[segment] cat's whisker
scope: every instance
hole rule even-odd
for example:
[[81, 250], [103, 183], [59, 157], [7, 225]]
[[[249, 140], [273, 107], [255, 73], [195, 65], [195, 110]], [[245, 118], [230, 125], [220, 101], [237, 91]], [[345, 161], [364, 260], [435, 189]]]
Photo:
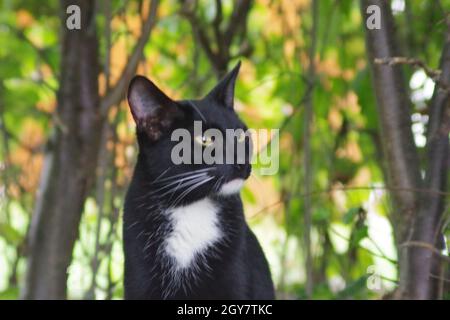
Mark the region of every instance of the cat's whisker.
[[186, 190], [174, 200], [174, 202], [171, 206], [171, 208], [173, 208], [177, 206], [187, 195], [198, 187], [211, 180], [212, 178], [212, 177], [205, 180], [201, 181], [194, 185], [190, 187]]
[[178, 189], [186, 187], [204, 179], [207, 176], [205, 175], [200, 175], [202, 176], [197, 176], [197, 177], [193, 179], [189, 179], [188, 181], [183, 180], [179, 182], [179, 183], [176, 187], [169, 190], [159, 196], [161, 198], [168, 194], [176, 192]]
[[205, 176], [202, 176], [197, 179], [190, 180], [187, 182], [183, 184], [180, 183], [173, 191], [168, 201], [167, 201], [169, 204], [173, 196], [178, 189], [188, 187], [193, 184], [198, 182], [204, 179]]
[[168, 168], [161, 173], [155, 180], [154, 182], [160, 181], [158, 180], [163, 177], [172, 167], [170, 167]]
[[181, 195], [176, 198], [174, 202], [171, 206], [172, 208], [177, 206], [188, 194], [197, 188], [213, 179], [215, 177], [210, 177], [208, 178], [203, 180], [192, 186], [188, 189], [184, 191]]
[[135, 223], [130, 224], [127, 228], [127, 230], [129, 230], [135, 226], [140, 222], [138, 221], [133, 222]]
[[216, 191], [217, 185], [218, 187], [218, 183], [220, 179], [219, 177], [214, 183], [213, 187], [212, 188], [213, 191]]
[[182, 182], [198, 178], [207, 176], [207, 173], [197, 173], [199, 174], [194, 174], [172, 182], [168, 183], [157, 189], [152, 191], [152, 193], [157, 193], [163, 190], [180, 182]]
[[217, 189], [218, 192], [222, 186], [225, 179], [225, 178], [226, 177], [222, 176], [219, 182]]
[[[137, 200], [145, 199], [146, 198], [169, 187], [180, 182], [179, 180], [177, 180], [170, 182], [170, 181], [159, 188], [155, 190], [153, 189], [143, 195], [136, 197]], [[200, 177], [206, 176], [207, 174], [207, 172], [203, 172], [205, 173], [196, 173], [198, 174], [193, 173], [190, 175], [181, 179], [181, 181], [182, 181], [194, 179]]]
[[180, 183], [175, 189], [172, 193], [168, 201], [169, 204], [171, 200], [176, 191], [178, 190], [181, 184], [181, 181]]
[[148, 186], [158, 182], [169, 170], [173, 168], [174, 167], [169, 167], [156, 177], [153, 181], [147, 182], [144, 183], [145, 186]]
[[214, 192], [218, 192], [221, 186], [222, 181], [224, 180], [224, 176], [221, 176], [215, 183], [212, 189]]
[[164, 176], [169, 170], [173, 168], [174, 167], [170, 167], [162, 172], [157, 178], [152, 181], [145, 183], [145, 185], [156, 185], [165, 184], [165, 183], [175, 179], [187, 176], [193, 175], [197, 173], [202, 173], [214, 170], [216, 169], [215, 167], [205, 168], [191, 171], [172, 175], [164, 177]]
[[[163, 199], [168, 194], [172, 193], [168, 201], [166, 202], [170, 202], [171, 199], [176, 191], [181, 188], [185, 188], [190, 186], [198, 182], [203, 180], [205, 177], [205, 175], [199, 175], [201, 176], [197, 176], [194, 178], [186, 178], [181, 180], [183, 181], [176, 181], [170, 184], [173, 184], [171, 185], [178, 183], [178, 185], [162, 194], [157, 196], [159, 199]], [[145, 208], [148, 210], [155, 206], [155, 204], [151, 204], [151, 205]], [[140, 208], [145, 206], [146, 202], [145, 201], [139, 206]]]
[[162, 182], [185, 176], [188, 176], [197, 173], [204, 173], [215, 170], [217, 168], [213, 167], [208, 167], [210, 168], [206, 168], [195, 170], [188, 172], [178, 174], [161, 179], [158, 181], [154, 181], [157, 182]]

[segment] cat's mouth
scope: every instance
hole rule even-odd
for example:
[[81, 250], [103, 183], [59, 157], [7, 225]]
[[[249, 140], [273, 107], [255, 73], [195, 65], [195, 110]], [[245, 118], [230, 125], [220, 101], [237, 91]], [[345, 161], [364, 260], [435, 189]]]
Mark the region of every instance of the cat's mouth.
[[217, 192], [220, 195], [230, 195], [235, 194], [239, 192], [243, 186], [246, 179], [250, 176], [251, 172], [251, 166], [248, 164], [235, 164], [233, 169], [234, 169], [233, 175], [224, 182], [225, 183], [220, 184], [220, 180], [224, 180], [224, 177], [218, 180], [220, 186]]
[[220, 188], [218, 193], [221, 195], [230, 195], [238, 193], [240, 191], [244, 184], [244, 179], [240, 178], [236, 178], [225, 183]]

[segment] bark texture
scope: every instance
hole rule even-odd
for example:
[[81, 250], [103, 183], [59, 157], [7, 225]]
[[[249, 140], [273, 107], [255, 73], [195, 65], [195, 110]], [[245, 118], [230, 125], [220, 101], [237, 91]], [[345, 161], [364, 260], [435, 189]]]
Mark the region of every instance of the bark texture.
[[[432, 269], [440, 269], [441, 263], [437, 248], [441, 241], [442, 215], [444, 208], [444, 198], [441, 192], [445, 191], [447, 176], [449, 134], [448, 92], [437, 87], [430, 108], [430, 118], [427, 145], [427, 162], [425, 168], [421, 166], [411, 130], [411, 103], [408, 96], [408, 91], [402, 72], [401, 66], [397, 64], [377, 64], [376, 59], [387, 60], [401, 55], [397, 47], [395, 24], [388, 0], [360, 0], [364, 24], [368, 17], [367, 8], [373, 4], [380, 8], [381, 29], [366, 29], [366, 45], [371, 67], [380, 121], [380, 136], [382, 141], [387, 180], [387, 184], [391, 191], [393, 206], [392, 218], [399, 255], [399, 268], [400, 282], [396, 297], [407, 299], [430, 299], [439, 297], [437, 280], [433, 278]], [[447, 35], [441, 61], [442, 75], [439, 84], [447, 82], [450, 77], [450, 66], [449, 39]], [[421, 171], [425, 171], [425, 178], [421, 179]]]
[[[28, 242], [29, 253], [26, 280], [22, 296], [26, 299], [66, 299], [66, 283], [68, 275], [68, 267], [71, 261], [73, 247], [78, 235], [78, 229], [85, 198], [94, 177], [102, 121], [99, 111], [98, 78], [99, 67], [97, 54], [98, 46], [95, 24], [95, 1], [87, 0], [61, 1], [61, 45], [60, 87], [57, 98], [57, 111], [58, 125], [48, 146], [35, 209], [32, 218]], [[69, 30], [65, 27], [66, 7], [72, 4], [78, 5], [81, 10], [81, 30]]]
[[[156, 13], [160, 1], [155, 0], [151, 1], [147, 17], [143, 20], [141, 36], [137, 41], [119, 80], [114, 86], [110, 88], [103, 98], [99, 98], [98, 78], [100, 70], [99, 61], [99, 44], [95, 22], [96, 2], [92, 0], [80, 0], [74, 1], [62, 0], [61, 5], [61, 67], [55, 122], [56, 126], [47, 148], [35, 207], [28, 236], [28, 256], [26, 277], [22, 295], [23, 299], [63, 299], [67, 297], [66, 286], [74, 245], [78, 235], [78, 229], [85, 201], [95, 182], [98, 156], [101, 139], [109, 108], [118, 103], [124, 98], [127, 85], [134, 74], [142, 57], [144, 48], [149, 38], [156, 21]], [[66, 8], [70, 5], [79, 5], [81, 13], [81, 30], [66, 29]]]

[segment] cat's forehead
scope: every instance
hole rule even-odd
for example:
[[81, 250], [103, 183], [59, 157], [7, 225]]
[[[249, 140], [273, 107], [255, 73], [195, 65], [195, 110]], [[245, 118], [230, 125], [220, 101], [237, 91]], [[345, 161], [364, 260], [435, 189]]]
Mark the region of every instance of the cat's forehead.
[[[239, 128], [244, 128], [245, 124], [240, 120], [238, 116], [233, 109], [229, 108], [219, 105], [213, 101], [203, 100], [193, 102], [198, 110], [194, 110], [194, 119], [199, 120], [206, 121], [210, 125], [217, 126], [223, 129], [230, 128], [234, 129]], [[201, 115], [197, 114], [200, 111]]]

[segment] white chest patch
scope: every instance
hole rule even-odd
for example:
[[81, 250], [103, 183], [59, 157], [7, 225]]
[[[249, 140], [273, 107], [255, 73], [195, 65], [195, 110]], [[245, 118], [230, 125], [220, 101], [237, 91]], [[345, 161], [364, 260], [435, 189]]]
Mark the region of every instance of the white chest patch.
[[219, 241], [222, 236], [222, 232], [218, 225], [218, 219], [217, 215], [218, 209], [210, 199], [206, 198], [189, 205], [175, 208], [170, 213], [172, 224], [172, 230], [165, 241], [165, 252], [176, 261], [176, 267], [182, 269], [189, 268], [197, 256], [202, 254], [207, 248]]
[[237, 193], [240, 191], [244, 184], [244, 180], [242, 179], [234, 179], [224, 184], [221, 188], [219, 192], [220, 194], [225, 195], [229, 195]]

